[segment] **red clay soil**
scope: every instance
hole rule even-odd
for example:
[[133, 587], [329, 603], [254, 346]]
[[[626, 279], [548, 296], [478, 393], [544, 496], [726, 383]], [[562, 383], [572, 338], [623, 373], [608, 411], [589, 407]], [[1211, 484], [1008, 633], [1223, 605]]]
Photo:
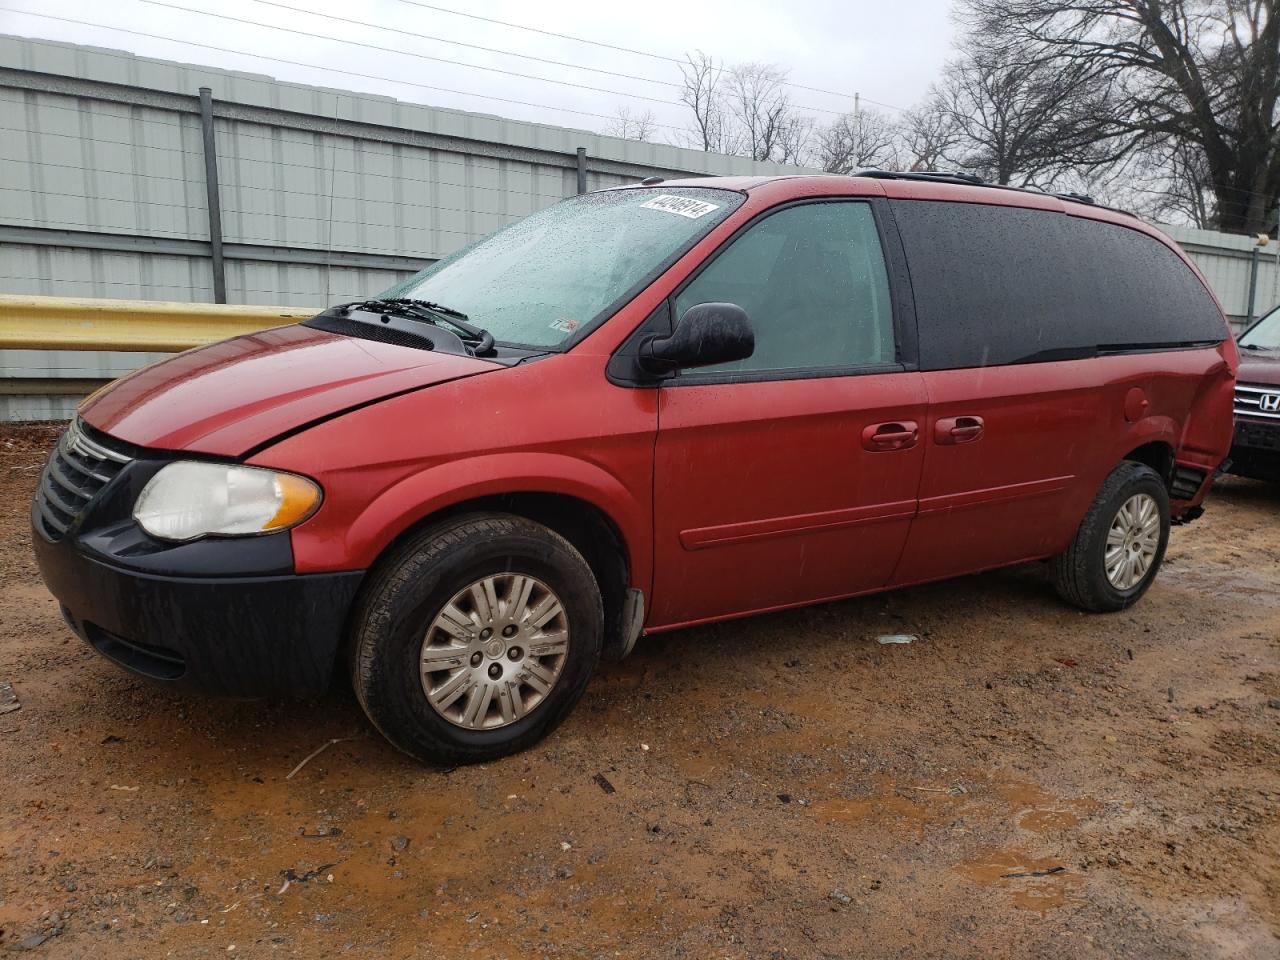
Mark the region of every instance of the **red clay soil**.
[[[343, 683], [316, 702], [239, 702], [178, 695], [122, 673], [70, 635], [30, 558], [29, 500], [51, 432], [14, 429], [0, 435], [0, 680], [12, 683], [22, 708], [0, 716], [0, 949], [63, 958], [277, 956], [583, 958], [1272, 958], [1280, 956], [1280, 487], [1235, 480], [1221, 482], [1202, 521], [1174, 530], [1166, 568], [1139, 606], [1112, 616], [1085, 616], [1057, 601], [1036, 565], [875, 597], [645, 639], [628, 661], [603, 668], [573, 718], [543, 746], [500, 763], [446, 771], [419, 767], [373, 734]], [[912, 645], [878, 645], [883, 633], [916, 633]]]

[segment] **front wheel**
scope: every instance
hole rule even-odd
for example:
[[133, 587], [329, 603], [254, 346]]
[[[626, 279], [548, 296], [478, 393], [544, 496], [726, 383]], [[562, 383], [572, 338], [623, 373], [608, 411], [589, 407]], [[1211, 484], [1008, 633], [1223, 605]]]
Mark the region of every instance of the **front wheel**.
[[589, 566], [575, 548], [552, 530], [515, 515], [487, 514], [461, 517], [419, 533], [376, 569], [357, 614], [352, 665], [353, 688], [372, 723], [398, 748], [424, 762], [451, 764], [489, 760], [524, 749], [541, 739], [563, 720], [581, 697], [599, 659], [603, 634], [602, 598]]
[[1051, 562], [1051, 577], [1059, 595], [1074, 605], [1091, 612], [1112, 612], [1128, 608], [1146, 592], [1160, 567], [1167, 545], [1170, 527], [1169, 498], [1163, 479], [1154, 470], [1140, 463], [1125, 461], [1109, 475], [1085, 516], [1069, 549]]

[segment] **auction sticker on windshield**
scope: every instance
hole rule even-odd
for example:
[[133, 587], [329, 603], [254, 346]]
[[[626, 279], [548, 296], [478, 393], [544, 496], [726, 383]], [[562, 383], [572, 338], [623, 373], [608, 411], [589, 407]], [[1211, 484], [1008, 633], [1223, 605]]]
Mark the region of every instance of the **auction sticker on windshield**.
[[671, 195], [659, 195], [641, 204], [643, 208], [663, 211], [692, 219], [697, 219], [719, 208], [719, 205], [699, 200]]

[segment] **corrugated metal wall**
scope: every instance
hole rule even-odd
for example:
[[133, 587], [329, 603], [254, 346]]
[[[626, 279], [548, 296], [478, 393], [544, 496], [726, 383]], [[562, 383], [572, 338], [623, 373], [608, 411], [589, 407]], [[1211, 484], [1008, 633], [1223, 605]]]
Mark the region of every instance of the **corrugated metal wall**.
[[[267, 77], [147, 59], [119, 51], [0, 36], [0, 292], [205, 302], [214, 300], [198, 89], [211, 87], [229, 303], [318, 305], [374, 294], [422, 267], [507, 223], [577, 192], [577, 148], [585, 147], [588, 190], [634, 181], [646, 175], [780, 173], [796, 168], [413, 104], [385, 98], [274, 81]], [[1252, 238], [1169, 227], [1200, 265], [1236, 325], [1243, 325], [1247, 308]], [[0, 378], [96, 379], [119, 376], [155, 355], [0, 350]], [[70, 416], [76, 398], [36, 395], [0, 398], [0, 420]], [[1257, 313], [1280, 301], [1280, 275], [1273, 245], [1261, 261], [1256, 294]]]
[[1254, 309], [1256, 318], [1280, 303], [1280, 243], [1272, 239], [1266, 247], [1257, 248], [1255, 238], [1184, 227], [1169, 227], [1162, 228], [1192, 256], [1222, 303], [1237, 332], [1242, 331], [1248, 320], [1248, 308], [1252, 254], [1255, 249], [1259, 250]]
[[[0, 292], [205, 302], [214, 300], [198, 90], [212, 88], [228, 302], [315, 306], [375, 294], [427, 264], [517, 219], [577, 192], [577, 148], [585, 147], [588, 190], [635, 181], [647, 175], [793, 173], [795, 168], [469, 113], [404, 103], [393, 99], [286, 83], [259, 76], [148, 59], [112, 50], [0, 36]], [[0, 376], [101, 378], [120, 375], [150, 358], [137, 354], [70, 354], [0, 351]], [[70, 415], [75, 399], [34, 396], [0, 399], [0, 419]]]

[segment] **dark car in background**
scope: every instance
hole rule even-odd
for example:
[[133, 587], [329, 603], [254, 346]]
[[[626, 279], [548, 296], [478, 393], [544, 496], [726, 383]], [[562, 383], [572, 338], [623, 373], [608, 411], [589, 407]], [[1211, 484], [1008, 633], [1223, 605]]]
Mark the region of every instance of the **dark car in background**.
[[1234, 403], [1235, 431], [1228, 472], [1241, 476], [1263, 480], [1280, 481], [1280, 306], [1277, 306], [1249, 328], [1238, 340], [1241, 357]]

